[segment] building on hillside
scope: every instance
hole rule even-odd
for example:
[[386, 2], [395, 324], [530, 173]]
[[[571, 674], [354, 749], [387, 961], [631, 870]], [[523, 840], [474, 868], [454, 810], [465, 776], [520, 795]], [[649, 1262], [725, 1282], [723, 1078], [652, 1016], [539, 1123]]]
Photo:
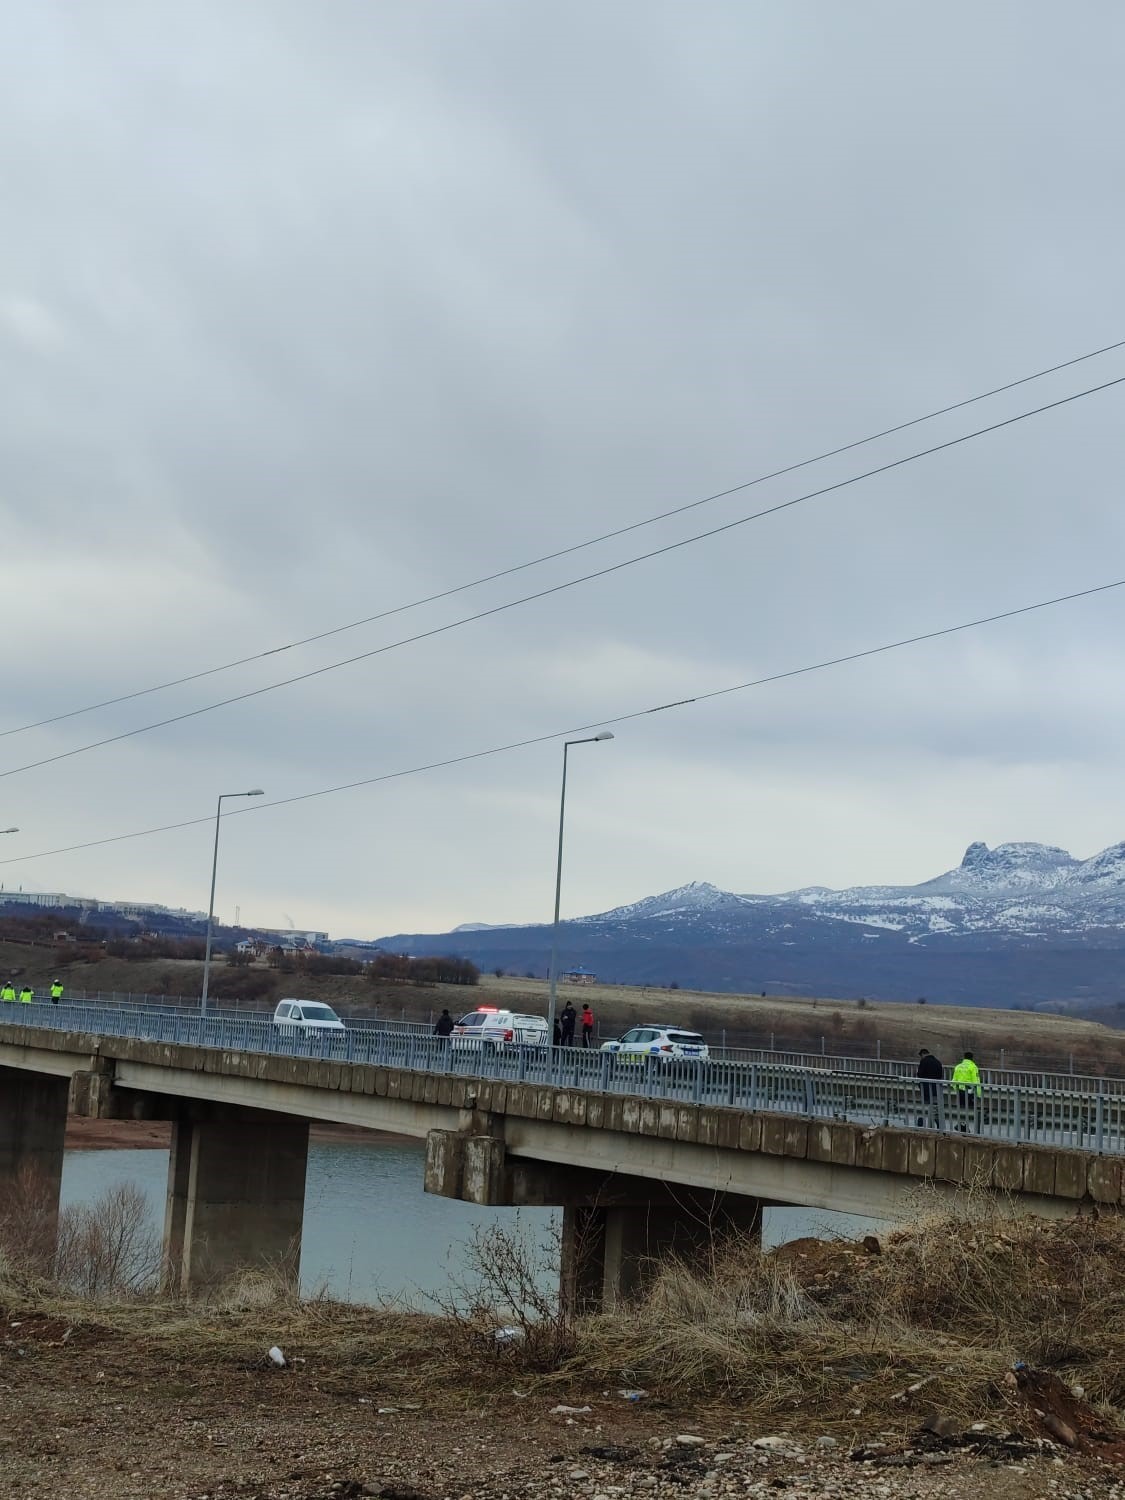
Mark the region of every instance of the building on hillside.
[[577, 966], [563, 973], [564, 982], [577, 985], [593, 985], [596, 980], [596, 974], [581, 966]]
[[52, 893], [17, 890], [6, 890], [0, 884], [0, 904], [18, 904], [49, 909], [92, 908], [97, 907], [97, 902], [91, 899], [72, 896], [61, 893]]
[[327, 932], [288, 928], [278, 929], [254, 927], [251, 932], [267, 939], [270, 947], [313, 949], [327, 943], [329, 936]]

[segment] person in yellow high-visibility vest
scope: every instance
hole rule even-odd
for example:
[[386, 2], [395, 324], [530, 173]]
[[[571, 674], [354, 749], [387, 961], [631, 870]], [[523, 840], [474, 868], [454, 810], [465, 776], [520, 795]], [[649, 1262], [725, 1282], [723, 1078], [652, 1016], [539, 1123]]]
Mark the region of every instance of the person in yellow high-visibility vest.
[[0, 1002], [15, 1002], [17, 998], [15, 989], [13, 984], [9, 981], [0, 988]]
[[30, 986], [25, 984], [21, 989], [19, 999], [21, 1003], [28, 1004], [33, 1003], [34, 999], [34, 991]]
[[52, 1004], [58, 1004], [62, 998], [64, 993], [64, 984], [59, 980], [55, 978], [50, 987], [50, 996]]
[[971, 1110], [975, 1116], [975, 1108], [982, 1095], [980, 1072], [971, 1051], [966, 1051], [961, 1059], [954, 1068], [951, 1077], [951, 1082], [956, 1090], [956, 1101], [961, 1113], [960, 1133], [966, 1133], [968, 1120]]

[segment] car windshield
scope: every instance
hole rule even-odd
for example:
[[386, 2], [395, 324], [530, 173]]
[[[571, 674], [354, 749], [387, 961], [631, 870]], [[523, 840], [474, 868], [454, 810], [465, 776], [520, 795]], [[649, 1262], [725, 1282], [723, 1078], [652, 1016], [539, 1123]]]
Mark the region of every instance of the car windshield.
[[311, 1021], [335, 1021], [339, 1019], [331, 1007], [324, 1004], [314, 1004], [304, 1003], [301, 1008], [303, 1019]]
[[620, 1040], [625, 1043], [637, 1042], [643, 1040], [646, 1034], [641, 1028], [633, 1028], [625, 1033]]
[[704, 1041], [703, 1035], [678, 1031], [669, 1031], [667, 1034], [670, 1041], [682, 1044], [693, 1045], [702, 1045]]
[[462, 1017], [459, 1024], [462, 1026], [470, 1026], [475, 1027], [484, 1025], [487, 1021], [491, 1019], [494, 1013], [477, 1011]]

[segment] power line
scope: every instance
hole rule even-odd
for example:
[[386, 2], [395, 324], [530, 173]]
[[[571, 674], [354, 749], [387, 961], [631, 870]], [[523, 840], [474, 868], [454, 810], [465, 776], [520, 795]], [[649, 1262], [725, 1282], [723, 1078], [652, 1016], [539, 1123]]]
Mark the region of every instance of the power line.
[[0, 731], [1, 739], [197, 681], [440, 601], [617, 538], [862, 447], [1124, 347], [1123, 339], [848, 443], [655, 515], [436, 593], [288, 643], [27, 724]]
[[[1125, 578], [921, 633], [835, 657], [645, 708], [472, 752], [297, 795], [254, 804], [222, 814], [229, 818], [299, 803], [500, 755], [611, 725], [618, 725], [786, 680], [810, 674], [1091, 597], [1125, 587]], [[213, 812], [200, 817], [54, 849], [0, 859], [0, 866], [70, 853], [214, 822]]]
[[463, 626], [560, 593], [587, 582], [609, 576], [644, 562], [676, 551], [869, 479], [1079, 400], [1083, 398], [1125, 383], [1122, 376], [943, 442], [796, 497], [603, 568], [353, 656], [209, 704], [0, 772], [1, 780], [209, 713], [388, 653], [401, 647], [448, 633]]

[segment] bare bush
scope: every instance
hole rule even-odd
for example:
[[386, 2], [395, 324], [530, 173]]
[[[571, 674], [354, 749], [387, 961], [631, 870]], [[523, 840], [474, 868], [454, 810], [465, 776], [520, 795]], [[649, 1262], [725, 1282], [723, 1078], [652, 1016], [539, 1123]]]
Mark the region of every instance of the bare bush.
[[63, 1287], [85, 1298], [98, 1299], [151, 1292], [157, 1283], [161, 1261], [161, 1240], [149, 1223], [147, 1205], [143, 1190], [133, 1182], [122, 1182], [112, 1188], [93, 1204], [68, 1207], [60, 1216], [53, 1270], [54, 1279]]
[[461, 1356], [494, 1362], [498, 1357], [527, 1371], [544, 1372], [556, 1370], [575, 1350], [574, 1326], [558, 1295], [562, 1256], [561, 1225], [549, 1226], [540, 1233], [518, 1220], [514, 1226], [498, 1225], [477, 1228], [465, 1248], [465, 1270], [451, 1278], [449, 1293], [434, 1299], [458, 1345]]
[[15, 1274], [25, 1279], [49, 1276], [52, 1272], [58, 1220], [57, 1186], [50, 1182], [45, 1174], [32, 1166], [24, 1165], [6, 1190], [0, 1203], [0, 1247], [9, 1275]]

